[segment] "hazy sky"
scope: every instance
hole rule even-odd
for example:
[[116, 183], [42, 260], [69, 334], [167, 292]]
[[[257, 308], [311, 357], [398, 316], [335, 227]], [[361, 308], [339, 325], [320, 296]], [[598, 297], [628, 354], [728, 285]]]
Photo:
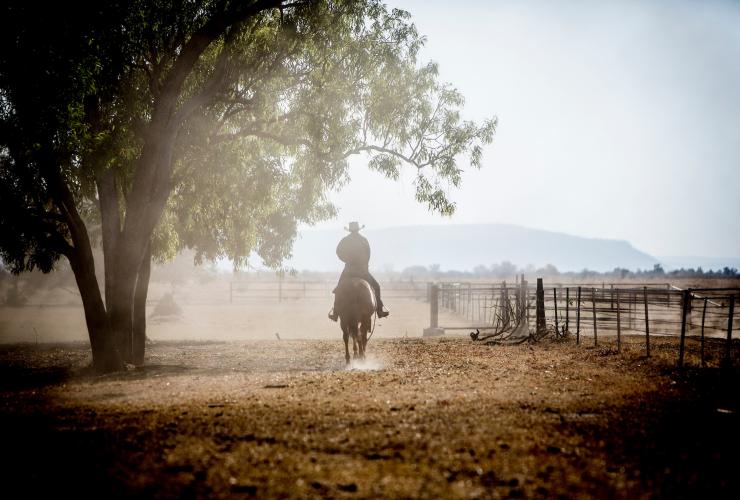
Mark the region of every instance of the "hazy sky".
[[482, 171], [468, 170], [461, 189], [453, 194], [459, 209], [451, 219], [442, 219], [414, 201], [410, 175], [396, 183], [366, 169], [362, 157], [352, 160], [352, 182], [334, 197], [341, 211], [338, 219], [320, 224], [321, 228], [336, 227], [356, 219], [372, 228], [410, 224], [509, 223], [591, 237], [624, 239], [652, 255], [740, 256], [740, 2], [700, 1], [432, 1], [396, 0], [389, 4], [410, 11], [418, 28], [428, 39], [421, 59], [439, 62], [441, 79], [455, 85], [466, 98], [465, 117], [478, 120], [497, 115], [500, 127], [492, 145], [485, 152]]

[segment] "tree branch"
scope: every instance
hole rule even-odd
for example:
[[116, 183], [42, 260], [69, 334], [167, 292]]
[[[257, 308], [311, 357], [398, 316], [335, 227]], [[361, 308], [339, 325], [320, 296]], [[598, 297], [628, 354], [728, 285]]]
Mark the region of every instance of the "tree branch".
[[342, 155], [342, 159], [357, 153], [366, 152], [373, 151], [391, 155], [400, 159], [414, 166], [418, 169], [420, 169], [428, 165], [429, 163], [420, 164], [411, 157], [409, 157], [397, 151], [388, 148], [384, 146], [368, 145], [363, 145], [347, 151]]

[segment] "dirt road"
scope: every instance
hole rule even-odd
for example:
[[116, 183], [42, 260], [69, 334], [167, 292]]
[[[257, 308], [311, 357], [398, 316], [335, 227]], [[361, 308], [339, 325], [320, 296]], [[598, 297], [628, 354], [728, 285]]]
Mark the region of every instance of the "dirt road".
[[733, 497], [739, 490], [737, 462], [739, 412], [737, 373], [672, 369], [676, 346], [668, 340], [654, 341], [655, 358], [647, 363], [637, 343], [618, 356], [610, 346], [586, 347], [569, 342], [505, 347], [474, 344], [464, 338], [427, 340], [417, 339], [371, 340], [369, 361], [348, 370], [343, 365], [343, 347], [339, 340], [258, 341], [214, 343], [157, 343], [150, 346], [146, 367], [102, 378], [87, 373], [88, 349], [83, 343], [41, 347], [9, 346], [0, 347], [0, 409], [4, 489], [21, 489], [25, 494], [190, 497], [397, 497], [453, 498], [548, 497]]

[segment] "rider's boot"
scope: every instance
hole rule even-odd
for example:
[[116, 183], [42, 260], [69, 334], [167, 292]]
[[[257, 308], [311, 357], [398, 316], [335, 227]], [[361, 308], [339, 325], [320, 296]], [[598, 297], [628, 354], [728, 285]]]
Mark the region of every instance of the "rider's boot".
[[336, 301], [335, 299], [334, 305], [330, 312], [329, 311], [328, 318], [331, 320], [335, 322], [338, 320], [337, 307]]
[[388, 316], [389, 315], [389, 311], [385, 310], [382, 301], [378, 301], [377, 306], [377, 315], [379, 318], [383, 318]]

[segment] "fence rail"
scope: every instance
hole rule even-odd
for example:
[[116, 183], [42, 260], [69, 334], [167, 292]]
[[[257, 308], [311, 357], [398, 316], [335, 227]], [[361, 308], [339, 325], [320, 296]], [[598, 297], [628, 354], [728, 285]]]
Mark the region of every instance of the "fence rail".
[[[229, 302], [240, 302], [248, 300], [272, 300], [279, 301], [304, 299], [309, 300], [326, 300], [332, 297], [332, 292], [337, 282], [321, 281], [297, 281], [289, 280], [279, 281], [235, 281], [229, 282], [228, 294]], [[428, 300], [429, 292], [427, 283], [405, 282], [383, 282], [381, 286], [383, 299], [405, 299]]]

